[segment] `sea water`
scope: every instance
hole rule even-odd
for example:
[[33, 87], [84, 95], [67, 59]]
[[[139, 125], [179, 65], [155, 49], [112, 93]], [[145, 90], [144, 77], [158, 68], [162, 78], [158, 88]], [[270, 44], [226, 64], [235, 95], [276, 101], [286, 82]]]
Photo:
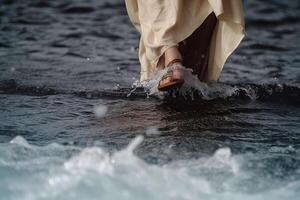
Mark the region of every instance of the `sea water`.
[[[176, 161], [160, 165], [154, 165], [145, 162], [134, 154], [135, 149], [143, 142], [143, 137], [137, 135], [125, 149], [111, 153], [100, 147], [93, 147], [79, 148], [75, 146], [64, 146], [54, 143], [44, 146], [37, 146], [29, 144], [23, 137], [17, 136], [8, 143], [1, 144], [1, 158], [0, 162], [1, 176], [1, 199], [8, 199], [139, 199], [260, 199], [297, 199], [300, 194], [299, 168], [296, 167], [294, 176], [274, 178], [285, 170], [285, 165], [293, 166], [291, 157], [284, 160], [291, 163], [274, 163], [273, 167], [268, 164], [269, 160], [279, 161], [281, 156], [299, 155], [299, 151], [290, 146], [286, 147], [269, 149], [274, 155], [270, 156], [249, 153], [243, 154], [232, 154], [231, 149], [227, 147], [217, 149], [213, 155], [200, 158]], [[165, 149], [171, 151], [170, 146]]]
[[182, 90], [160, 93], [155, 89], [160, 77], [148, 88], [130, 87], [139, 77], [138, 43], [139, 35], [129, 21], [123, 0], [72, 0], [64, 1], [17, 0], [1, 2], [0, 7], [0, 200], [29, 199], [236, 199], [281, 199], [294, 200], [300, 197], [300, 106], [299, 13], [299, 1], [272, 0], [267, 3], [255, 0], [243, 1], [246, 20], [246, 36], [242, 44], [228, 60], [218, 83], [208, 84], [199, 82], [190, 75]]

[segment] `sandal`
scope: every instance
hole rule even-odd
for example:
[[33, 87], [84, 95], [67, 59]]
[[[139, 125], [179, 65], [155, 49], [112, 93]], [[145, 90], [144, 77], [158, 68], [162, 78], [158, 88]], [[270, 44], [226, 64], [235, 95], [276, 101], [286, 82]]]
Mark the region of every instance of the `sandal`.
[[[180, 87], [184, 82], [184, 79], [177, 79], [173, 78], [173, 70], [175, 69], [172, 69], [169, 67], [178, 62], [180, 63], [183, 62], [179, 59], [174, 59], [167, 65], [168, 69], [166, 73], [161, 79], [159, 82], [158, 89], [158, 90], [163, 91], [165, 91], [176, 87]], [[161, 84], [161, 81], [167, 79], [169, 78], [172, 79], [168, 82], [164, 84]]]

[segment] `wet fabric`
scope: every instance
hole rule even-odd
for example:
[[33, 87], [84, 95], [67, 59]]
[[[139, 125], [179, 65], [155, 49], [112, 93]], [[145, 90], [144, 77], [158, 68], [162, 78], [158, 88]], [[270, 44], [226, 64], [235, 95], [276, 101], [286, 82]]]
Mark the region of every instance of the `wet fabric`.
[[[203, 75], [202, 80], [207, 81], [216, 81], [219, 77], [226, 60], [237, 47], [244, 36], [244, 20], [242, 4], [241, 0], [191, 0], [187, 1], [181, 0], [153, 0], [149, 1], [141, 0], [125, 0], [129, 17], [135, 27], [141, 34], [139, 46], [139, 58], [141, 65], [141, 75], [140, 80], [145, 81], [151, 78], [156, 71], [158, 67], [163, 67], [162, 56], [167, 49], [172, 46], [177, 45], [190, 37], [203, 23], [213, 12], [217, 20], [211, 34], [209, 46], [207, 54], [207, 66], [205, 70], [205, 75]], [[200, 44], [192, 49], [197, 51], [197, 48], [202, 48]]]

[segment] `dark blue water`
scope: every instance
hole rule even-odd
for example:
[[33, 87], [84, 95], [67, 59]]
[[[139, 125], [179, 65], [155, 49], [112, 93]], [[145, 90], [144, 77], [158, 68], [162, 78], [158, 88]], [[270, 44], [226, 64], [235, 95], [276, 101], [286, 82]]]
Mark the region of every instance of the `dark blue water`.
[[168, 95], [163, 99], [156, 95], [148, 95], [144, 89], [131, 90], [132, 83], [139, 79], [139, 64], [137, 53], [139, 35], [129, 21], [123, 0], [69, 0], [63, 1], [23, 0], [0, 0], [0, 199], [243, 199], [297, 199], [300, 194], [300, 39], [300, 3], [296, 1], [266, 1], [250, 0], [244, 1], [247, 35], [240, 47], [230, 58], [226, 64], [219, 83], [211, 85], [198, 84], [197, 89], [184, 97]]

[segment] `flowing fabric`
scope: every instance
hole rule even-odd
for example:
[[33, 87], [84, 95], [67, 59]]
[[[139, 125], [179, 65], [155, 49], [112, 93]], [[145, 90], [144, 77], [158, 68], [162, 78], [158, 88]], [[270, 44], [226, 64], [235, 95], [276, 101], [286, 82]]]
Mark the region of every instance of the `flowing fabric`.
[[[141, 65], [141, 75], [140, 80], [145, 81], [149, 80], [157, 70], [157, 69], [163, 65], [162, 58], [166, 50], [170, 47], [182, 43], [194, 34], [197, 39], [197, 30], [211, 14], [214, 14], [216, 21], [209, 37], [209, 47], [207, 50], [207, 65], [205, 70], [205, 74], [202, 78], [203, 81], [217, 81], [224, 65], [227, 59], [238, 46], [244, 36], [244, 20], [242, 4], [241, 0], [125, 0], [127, 11], [131, 21], [141, 35], [139, 46], [139, 58]], [[195, 46], [191, 50], [196, 52], [197, 48], [201, 49], [201, 42]], [[183, 55], [183, 60], [186, 58]]]

